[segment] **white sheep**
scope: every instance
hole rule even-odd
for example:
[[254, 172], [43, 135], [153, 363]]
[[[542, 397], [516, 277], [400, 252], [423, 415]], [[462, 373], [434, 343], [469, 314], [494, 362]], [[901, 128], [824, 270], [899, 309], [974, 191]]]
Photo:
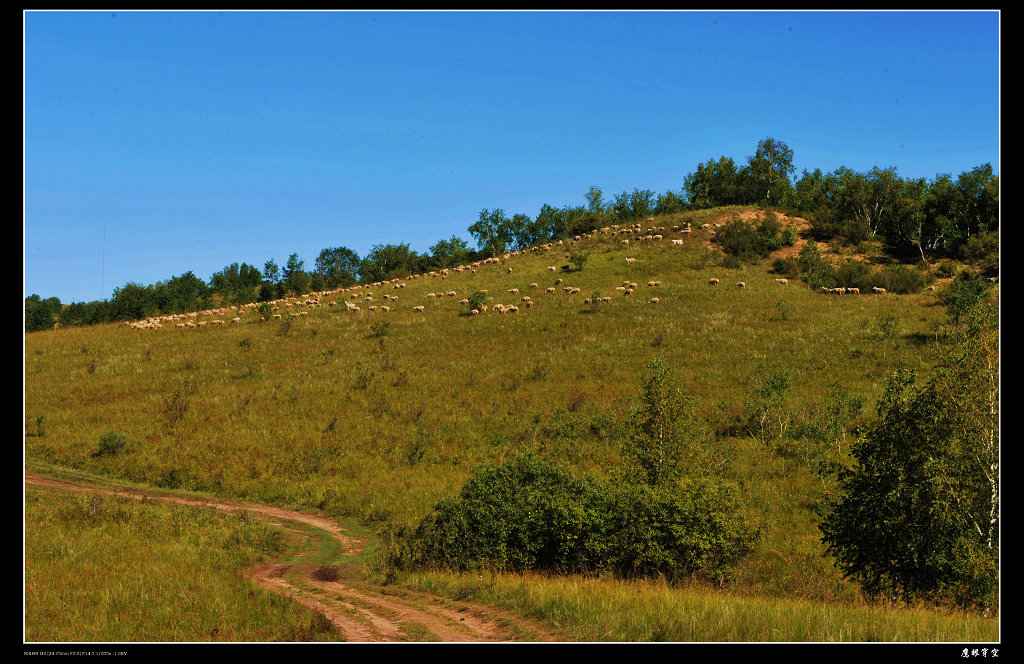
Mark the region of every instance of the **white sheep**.
[[711, 278], [709, 281], [709, 285], [717, 285], [720, 283], [718, 278]]

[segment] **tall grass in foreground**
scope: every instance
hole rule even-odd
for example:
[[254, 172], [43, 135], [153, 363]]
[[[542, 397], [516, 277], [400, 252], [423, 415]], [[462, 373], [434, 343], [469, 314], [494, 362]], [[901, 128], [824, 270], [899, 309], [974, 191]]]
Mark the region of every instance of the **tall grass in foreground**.
[[999, 640], [998, 619], [934, 610], [905, 608], [893, 609], [850, 604], [825, 604], [799, 600], [739, 596], [706, 588], [675, 588], [658, 581], [631, 582], [575, 577], [549, 577], [537, 575], [510, 575], [422, 573], [403, 577], [403, 584], [462, 600], [475, 600], [495, 604], [544, 621], [576, 642], [945, 642], [995, 642]]
[[241, 573], [247, 567], [276, 553], [281, 547], [280, 534], [267, 525], [242, 515], [92, 494], [67, 494], [29, 489], [25, 495], [25, 642], [206, 642], [331, 641], [343, 639], [326, 618], [275, 593], [260, 588]]

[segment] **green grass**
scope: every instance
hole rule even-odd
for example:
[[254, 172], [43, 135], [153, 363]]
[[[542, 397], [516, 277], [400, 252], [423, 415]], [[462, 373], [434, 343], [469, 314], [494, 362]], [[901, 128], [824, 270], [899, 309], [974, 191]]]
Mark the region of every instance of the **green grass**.
[[[744, 427], [758, 369], [789, 368], [795, 379], [784, 408], [791, 422], [817, 417], [831, 381], [865, 400], [864, 418], [872, 416], [886, 376], [899, 365], [929, 373], [946, 315], [934, 294], [838, 297], [813, 292], [796, 280], [779, 287], [766, 262], [740, 269], [718, 268], [697, 231], [682, 246], [601, 236], [581, 241], [590, 256], [583, 271], [551, 273], [545, 267], [565, 265], [568, 246], [513, 257], [511, 275], [504, 265], [485, 265], [472, 272], [405, 280], [407, 288], [362, 287], [352, 293], [397, 294], [390, 313], [334, 307], [316, 308], [303, 318], [262, 323], [250, 312], [236, 325], [138, 331], [117, 324], [54, 330], [25, 335], [25, 454], [27, 466], [66, 468], [102, 477], [311, 510], [374, 527], [416, 523], [440, 497], [455, 493], [475, 466], [530, 449], [580, 471], [603, 475], [619, 461], [620, 425], [639, 393], [642, 372], [653, 357], [664, 356], [713, 432], [717, 474], [737, 482], [762, 535], [754, 554], [744, 562], [729, 585], [731, 596], [826, 603], [856, 601], [859, 590], [841, 578], [819, 544], [815, 506], [826, 486], [791, 449], [766, 448]], [[489, 291], [488, 305], [513, 303], [528, 294], [536, 304], [515, 314], [470, 316], [457, 300], [483, 288]], [[113, 430], [130, 441], [116, 453], [96, 456], [102, 435]], [[893, 315], [899, 319], [896, 337], [881, 343], [874, 332], [878, 318]], [[694, 227], [730, 211], [691, 212]], [[590, 308], [582, 301], [596, 290], [613, 300]], [[627, 279], [640, 285], [631, 296], [615, 289]], [[450, 291], [459, 296], [428, 299], [425, 293]], [[582, 294], [568, 296], [560, 287], [577, 286]], [[726, 630], [721, 640], [747, 638]], [[657, 222], [671, 228], [681, 217]], [[543, 291], [563, 279], [553, 295]], [[349, 300], [346, 292], [324, 300]]]
[[64, 642], [330, 641], [343, 640], [327, 619], [262, 588], [241, 574], [244, 569], [277, 553], [281, 547], [279, 531], [242, 515], [225, 514], [211, 508], [191, 508], [96, 494], [71, 494], [30, 489], [25, 493], [25, 641]]

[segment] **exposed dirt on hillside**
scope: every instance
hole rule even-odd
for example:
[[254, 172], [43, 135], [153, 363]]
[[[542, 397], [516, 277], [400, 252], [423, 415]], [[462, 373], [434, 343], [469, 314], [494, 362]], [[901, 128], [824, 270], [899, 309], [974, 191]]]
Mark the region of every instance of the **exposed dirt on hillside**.
[[265, 588], [281, 593], [327, 617], [350, 642], [434, 641], [457, 642], [559, 641], [558, 637], [541, 626], [500, 609], [397, 588], [378, 586], [366, 581], [356, 565], [340, 560], [338, 565], [327, 566], [294, 561], [315, 556], [317, 552], [309, 550], [309, 531], [297, 525], [311, 526], [329, 533], [343, 548], [347, 558], [363, 550], [364, 542], [348, 534], [334, 522], [319, 516], [271, 506], [231, 501], [210, 501], [163, 493], [149, 493], [108, 489], [83, 482], [55, 479], [26, 471], [25, 484], [47, 490], [66, 490], [172, 502], [235, 511], [244, 511], [286, 532], [288, 548], [276, 561], [264, 562], [246, 571], [249, 577]]

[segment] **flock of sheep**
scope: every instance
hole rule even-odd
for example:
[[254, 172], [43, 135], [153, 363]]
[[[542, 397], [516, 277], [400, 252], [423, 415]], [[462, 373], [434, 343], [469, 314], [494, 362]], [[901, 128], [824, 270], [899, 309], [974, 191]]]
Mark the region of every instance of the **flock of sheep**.
[[[514, 268], [506, 264], [515, 257], [531, 253], [558, 250], [601, 235], [628, 235], [636, 242], [659, 242], [669, 233], [692, 234], [690, 224], [672, 226], [671, 229], [634, 223], [624, 227], [610, 226], [575, 236], [572, 240], [551, 242], [460, 266], [363, 285], [311, 293], [269, 302], [271, 319], [281, 319], [284, 313], [296, 318], [308, 315], [310, 309], [320, 307], [326, 298], [347, 294], [341, 301], [348, 311], [359, 312], [363, 309], [356, 301], [360, 301], [370, 311], [390, 312], [399, 296], [386, 293], [380, 296], [384, 303], [378, 304], [374, 294], [378, 289], [399, 290], [407, 288], [408, 282], [419, 279], [444, 279], [462, 272], [476, 273], [478, 269], [491, 265], [504, 265], [510, 275]], [[241, 323], [242, 317], [251, 318], [259, 315], [259, 322], [266, 322], [268, 317], [259, 314], [261, 304], [250, 304], [154, 317], [124, 324], [133, 329], [159, 329], [165, 324], [172, 324], [177, 328], [196, 328], [211, 325], [224, 325], [226, 319], [234, 324]], [[508, 289], [508, 295], [519, 296], [519, 304], [479, 305], [469, 311], [471, 315], [477, 316], [488, 311], [503, 314], [519, 312], [521, 307], [530, 308], [535, 304], [530, 295], [521, 295], [518, 286]], [[581, 288], [562, 285], [563, 279], [559, 278], [543, 292], [554, 295], [559, 285], [568, 296], [580, 294]], [[458, 298], [458, 291], [447, 289], [426, 294], [424, 299]], [[615, 289], [628, 297], [636, 291], [637, 284], [627, 280]], [[860, 294], [857, 288], [822, 288], [823, 292], [841, 294]], [[720, 224], [707, 223], [699, 229], [713, 234]], [[428, 309], [424, 304], [411, 306], [412, 312], [423, 313]], [[662, 282], [653, 280], [646, 283], [647, 288], [660, 287]], [[539, 291], [540, 284], [532, 281], [527, 288]], [[628, 266], [636, 263], [636, 257], [625, 257]], [[779, 285], [788, 285], [787, 278], [774, 279]], [[683, 245], [683, 239], [672, 238], [672, 245]], [[719, 285], [719, 279], [713, 278], [708, 281], [711, 286]], [[337, 306], [340, 302], [333, 300], [325, 302], [330, 307]], [[660, 298], [652, 297], [647, 302], [658, 305]], [[875, 287], [873, 292], [884, 294], [886, 289]], [[457, 302], [465, 307], [470, 301], [464, 298]], [[558, 266], [546, 266], [548, 271], [557, 272]], [[599, 301], [608, 302], [613, 298], [604, 295]], [[746, 282], [736, 282], [736, 287], [745, 288]], [[629, 246], [630, 237], [618, 241]], [[584, 304], [592, 304], [592, 298], [586, 298]], [[655, 220], [649, 217], [648, 224]]]

